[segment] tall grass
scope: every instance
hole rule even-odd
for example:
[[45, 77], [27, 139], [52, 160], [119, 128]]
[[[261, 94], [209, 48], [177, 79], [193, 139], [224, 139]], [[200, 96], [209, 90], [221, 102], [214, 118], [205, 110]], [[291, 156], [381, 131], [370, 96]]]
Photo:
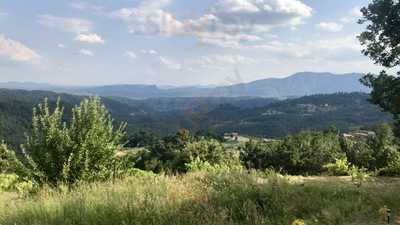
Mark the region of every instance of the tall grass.
[[162, 175], [130, 177], [113, 183], [82, 184], [72, 191], [60, 189], [56, 190], [48, 189], [42, 191], [36, 195], [22, 199], [17, 199], [13, 195], [9, 200], [0, 202], [0, 225], [134, 225], [188, 225], [203, 224], [216, 225], [277, 224], [287, 225], [298, 219], [304, 219], [307, 224], [335, 224], [339, 225], [348, 224], [379, 224], [380, 218], [378, 212], [380, 208], [386, 205], [396, 214], [400, 208], [400, 183], [378, 183], [374, 182], [368, 183], [359, 188], [350, 183], [342, 182], [307, 182], [297, 181], [274, 174], [263, 176], [246, 171], [225, 173], [190, 173], [180, 176], [168, 176]]

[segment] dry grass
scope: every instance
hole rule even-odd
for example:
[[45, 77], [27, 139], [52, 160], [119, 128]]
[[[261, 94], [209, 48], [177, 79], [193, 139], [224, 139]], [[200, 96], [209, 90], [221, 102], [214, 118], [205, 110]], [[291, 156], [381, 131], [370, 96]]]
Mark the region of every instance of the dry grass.
[[289, 224], [296, 219], [304, 219], [308, 225], [334, 224], [341, 225], [372, 224], [376, 225], [382, 222], [377, 210], [386, 205], [392, 209], [394, 216], [399, 215], [400, 205], [400, 179], [384, 178], [371, 181], [359, 188], [351, 184], [349, 177], [282, 177], [275, 174], [264, 177], [260, 174], [253, 174], [245, 171], [217, 174], [191, 173], [181, 176], [150, 176], [132, 177], [113, 183], [82, 184], [74, 190], [68, 191], [62, 188], [58, 190], [47, 189], [34, 196], [19, 200], [15, 194], [0, 194], [0, 224], [5, 225], [114, 225], [147, 224], [168, 225], [204, 224], [217, 225], [256, 225], [260, 224], [285, 225]]

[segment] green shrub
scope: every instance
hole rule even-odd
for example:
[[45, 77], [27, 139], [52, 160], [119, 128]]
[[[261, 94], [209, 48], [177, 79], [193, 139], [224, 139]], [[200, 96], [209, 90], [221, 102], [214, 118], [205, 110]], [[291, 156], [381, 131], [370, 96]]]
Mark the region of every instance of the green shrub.
[[0, 146], [0, 174], [3, 173], [3, 174], [8, 173], [16, 173], [20, 174], [27, 175], [27, 173], [26, 169], [16, 156], [14, 151], [10, 150], [5, 143], [1, 143]]
[[337, 159], [336, 158], [335, 163], [331, 163], [324, 166], [327, 170], [328, 175], [333, 176], [344, 176], [349, 175], [350, 165], [345, 157], [341, 159]]
[[300, 219], [295, 219], [297, 220], [293, 221], [292, 225], [307, 225], [304, 220]]
[[29, 181], [22, 180], [18, 175], [14, 174], [0, 174], [0, 192], [8, 192], [15, 191], [21, 194], [33, 192], [36, 188], [36, 187], [33, 182]]
[[117, 151], [122, 148], [120, 142], [124, 135], [125, 124], [114, 130], [113, 121], [106, 109], [101, 103], [99, 98], [94, 97], [85, 100], [78, 106], [72, 109], [72, 117], [69, 128], [63, 120], [63, 110], [58, 101], [55, 109], [51, 111], [46, 100], [34, 110], [32, 124], [32, 131], [23, 147], [30, 171], [32, 176], [35, 181], [41, 184], [47, 183], [52, 185], [56, 185], [62, 182], [73, 184], [79, 181], [89, 181], [106, 179], [112, 177], [114, 162], [114, 157]]
[[394, 176], [400, 176], [400, 153], [397, 155], [393, 156], [393, 158], [390, 163], [389, 163], [387, 167], [383, 168], [379, 171], [379, 175]]
[[197, 158], [192, 161], [191, 162], [186, 164], [187, 170], [190, 172], [207, 172], [212, 174], [227, 173], [235, 171], [243, 171], [244, 169], [240, 163], [239, 161], [232, 160], [224, 162], [221, 162], [217, 164], [210, 164], [212, 163], [205, 161], [203, 161], [199, 158]]
[[363, 168], [359, 168], [355, 166], [352, 166], [350, 170], [350, 176], [351, 174], [353, 184], [359, 187], [370, 177], [370, 173], [368, 173], [367, 169]]

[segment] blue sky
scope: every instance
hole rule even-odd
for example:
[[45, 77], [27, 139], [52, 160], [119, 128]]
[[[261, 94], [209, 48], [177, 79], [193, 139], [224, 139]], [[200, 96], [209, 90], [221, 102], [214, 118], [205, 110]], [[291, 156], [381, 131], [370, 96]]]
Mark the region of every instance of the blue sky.
[[89, 0], [84, 1], [60, 0], [2, 0], [0, 6], [0, 81], [28, 81], [67, 85], [96, 85], [130, 83], [168, 85], [226, 85], [271, 77], [283, 77], [296, 72], [307, 71], [343, 73], [376, 71], [378, 69], [362, 54], [356, 36], [363, 29], [356, 22], [360, 15], [359, 9], [370, 2], [366, 0], [177, 0]]

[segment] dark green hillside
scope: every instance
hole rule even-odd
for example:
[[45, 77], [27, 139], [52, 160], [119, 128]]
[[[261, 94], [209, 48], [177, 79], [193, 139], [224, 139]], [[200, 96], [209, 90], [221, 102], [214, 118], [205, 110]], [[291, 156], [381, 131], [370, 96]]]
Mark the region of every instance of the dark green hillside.
[[129, 120], [131, 127], [136, 128], [146, 127], [160, 135], [173, 134], [178, 128], [187, 128], [195, 131], [204, 130], [209, 130], [221, 134], [225, 132], [231, 132], [236, 131], [246, 135], [250, 135], [274, 137], [280, 137], [291, 133], [295, 133], [306, 129], [321, 130], [333, 124], [343, 131], [349, 130], [353, 128], [368, 127], [384, 122], [389, 122], [392, 120], [389, 114], [381, 112], [379, 108], [371, 104], [367, 100], [369, 95], [362, 93], [352, 93], [348, 94], [340, 93], [339, 94], [319, 95], [308, 96], [296, 99], [290, 99], [282, 101], [274, 101], [264, 105], [255, 103], [262, 100], [253, 99], [243, 100], [242, 104], [237, 104], [238, 100], [234, 98], [230, 99], [230, 102], [225, 100], [218, 106], [211, 104], [208, 98], [204, 99], [209, 101], [202, 105], [198, 104], [198, 99], [192, 99], [194, 108], [175, 107], [176, 102], [183, 101], [180, 99], [154, 99], [151, 101], [159, 101], [157, 108], [168, 100], [171, 107], [169, 111], [166, 105], [162, 112], [155, 110], [145, 114], [136, 115], [132, 116]]
[[[143, 100], [134, 100], [122, 98], [103, 98], [103, 102], [116, 120], [128, 122], [128, 130], [131, 134], [144, 129], [149, 130], [160, 136], [174, 134], [178, 129], [185, 128], [195, 131], [211, 131], [221, 134], [225, 132], [237, 131], [245, 135], [251, 135], [273, 137], [279, 137], [306, 129], [312, 129], [321, 130], [332, 124], [345, 131], [355, 127], [372, 126], [379, 123], [391, 121], [390, 115], [382, 112], [375, 106], [367, 102], [368, 95], [360, 93], [346, 94], [316, 95], [281, 101], [271, 99], [255, 98], [159, 98]], [[29, 131], [32, 113], [32, 108], [48, 97], [50, 105], [54, 105], [58, 96], [61, 97], [62, 104], [65, 108], [65, 116], [69, 117], [70, 109], [84, 97], [43, 91], [29, 91], [0, 89], [0, 140], [4, 140], [12, 146], [17, 147], [24, 141], [25, 133]]]
[[[48, 97], [50, 105], [55, 104], [58, 95], [51, 92], [39, 91], [8, 90], [4, 89], [0, 89], [0, 140], [6, 140], [10, 145], [17, 146], [24, 140], [25, 134], [29, 129], [31, 123], [32, 111], [33, 107], [42, 102], [45, 97]], [[61, 95], [63, 106], [70, 108], [75, 104], [79, 103], [80, 97], [68, 95]], [[68, 113], [67, 109], [66, 113]]]
[[282, 101], [270, 104], [269, 106], [247, 110], [238, 109], [233, 110], [225, 105], [209, 113], [208, 118], [216, 123], [208, 121], [211, 127], [215, 128], [219, 132], [223, 132], [227, 130], [235, 131], [250, 135], [257, 135], [273, 137], [277, 137], [286, 135], [290, 133], [296, 133], [304, 129], [312, 129], [321, 130], [331, 125], [335, 125], [340, 129], [345, 131], [350, 129], [359, 127], [372, 126], [378, 123], [390, 121], [391, 119], [390, 115], [381, 112], [379, 108], [371, 104], [367, 100], [369, 95], [361, 93], [353, 93], [349, 94], [316, 95]]

